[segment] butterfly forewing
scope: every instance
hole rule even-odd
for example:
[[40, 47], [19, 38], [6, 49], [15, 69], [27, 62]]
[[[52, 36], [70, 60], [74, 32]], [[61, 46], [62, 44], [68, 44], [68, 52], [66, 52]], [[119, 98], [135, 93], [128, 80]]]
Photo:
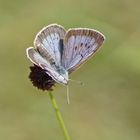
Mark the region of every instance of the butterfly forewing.
[[64, 38], [65, 34], [65, 29], [61, 26], [56, 24], [52, 24], [42, 29], [36, 36], [35, 41], [34, 39], [34, 44], [39, 53], [51, 63], [55, 64], [56, 66], [60, 66], [61, 64], [61, 54], [63, 53], [61, 53], [63, 49], [63, 44], [62, 46], [61, 42]]
[[101, 33], [95, 30], [83, 28], [74, 28], [76, 29], [71, 29], [67, 31], [64, 41], [64, 47], [62, 59], [62, 64], [66, 70], [70, 73], [75, 70], [83, 63], [89, 58], [99, 49], [103, 42], [105, 38]]

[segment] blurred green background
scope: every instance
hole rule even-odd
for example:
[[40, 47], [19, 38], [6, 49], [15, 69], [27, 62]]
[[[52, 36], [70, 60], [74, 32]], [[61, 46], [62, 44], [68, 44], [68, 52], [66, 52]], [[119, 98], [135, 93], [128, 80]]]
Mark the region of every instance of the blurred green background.
[[57, 23], [62, 25], [67, 29], [73, 27], [87, 27], [96, 29], [104, 33], [107, 39], [101, 50], [77, 71], [71, 75], [72, 79], [80, 80], [84, 82], [84, 87], [74, 83], [69, 83], [70, 89], [70, 96], [71, 104], [67, 106], [66, 99], [66, 88], [58, 84], [53, 92], [64, 118], [67, 127], [71, 136], [72, 140], [140, 140], [140, 1], [136, 0], [104, 0], [61, 0], [57, 1], [51, 0], [0, 0], [0, 140], [64, 140], [63, 136], [58, 124], [47, 93], [38, 90], [34, 87], [32, 85], [28, 78], [29, 70], [29, 66], [32, 65], [26, 57], [25, 52], [26, 48], [33, 45], [33, 41], [36, 33], [43, 27], [52, 23]]

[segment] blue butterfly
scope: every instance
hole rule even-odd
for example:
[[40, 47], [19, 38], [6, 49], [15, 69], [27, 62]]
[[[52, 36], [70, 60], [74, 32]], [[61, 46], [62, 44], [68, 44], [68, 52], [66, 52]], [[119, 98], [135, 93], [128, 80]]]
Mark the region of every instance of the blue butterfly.
[[92, 56], [93, 56], [103, 43], [105, 39], [105, 36], [101, 33], [100, 32], [93, 29], [83, 28], [74, 28], [70, 29], [67, 31], [60, 25], [54, 24], [52, 24], [45, 27], [36, 35], [34, 42], [34, 46], [36, 47], [30, 47], [26, 49], [27, 56], [30, 60], [31, 62], [45, 70], [48, 75], [55, 81], [62, 84], [67, 85], [69, 80], [68, 75], [77, 69], [87, 60]]

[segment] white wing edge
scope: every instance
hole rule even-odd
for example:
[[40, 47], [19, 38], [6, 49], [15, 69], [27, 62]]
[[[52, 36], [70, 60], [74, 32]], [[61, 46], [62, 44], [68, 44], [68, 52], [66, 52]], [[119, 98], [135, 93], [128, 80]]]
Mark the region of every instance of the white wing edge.
[[[103, 36], [105, 42], [106, 38], [105, 35], [101, 32], [97, 30], [90, 28], [70, 28], [66, 31], [66, 35], [70, 30], [90, 30], [98, 33], [102, 36]], [[65, 39], [64, 38], [64, 40], [65, 40]]]
[[30, 49], [34, 49], [34, 47], [30, 47], [26, 49], [26, 54], [28, 59], [34, 64], [38, 66], [40, 66], [32, 60], [29, 55], [29, 51]]
[[66, 32], [65, 28], [62, 26], [56, 23], [52, 23], [54, 24], [50, 24], [48, 25], [43, 27], [36, 35], [33, 43], [34, 45], [35, 46], [36, 46], [36, 42], [37, 38], [42, 32], [43, 31], [47, 28], [51, 27], [52, 26], [57, 26], [61, 28]]

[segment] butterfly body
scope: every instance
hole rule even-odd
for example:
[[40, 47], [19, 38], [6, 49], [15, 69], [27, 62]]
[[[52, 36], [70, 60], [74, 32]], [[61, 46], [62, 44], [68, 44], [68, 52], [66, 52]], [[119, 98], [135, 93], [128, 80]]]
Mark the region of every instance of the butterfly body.
[[56, 69], [59, 74], [66, 80], [66, 85], [68, 82], [68, 72], [64, 67], [60, 66], [58, 66], [57, 69]]
[[66, 85], [68, 84], [68, 74], [72, 73], [74, 71], [78, 68], [96, 52], [100, 47], [105, 39], [104, 35], [101, 33], [95, 30], [86, 28], [76, 28], [70, 29], [67, 31], [60, 25], [54, 24], [52, 24], [44, 28], [37, 34], [35, 38], [34, 43], [35, 48], [31, 47], [27, 48], [26, 53], [27, 53], [27, 57], [36, 65], [40, 67], [45, 70], [48, 75], [52, 77], [52, 79], [59, 83]]

